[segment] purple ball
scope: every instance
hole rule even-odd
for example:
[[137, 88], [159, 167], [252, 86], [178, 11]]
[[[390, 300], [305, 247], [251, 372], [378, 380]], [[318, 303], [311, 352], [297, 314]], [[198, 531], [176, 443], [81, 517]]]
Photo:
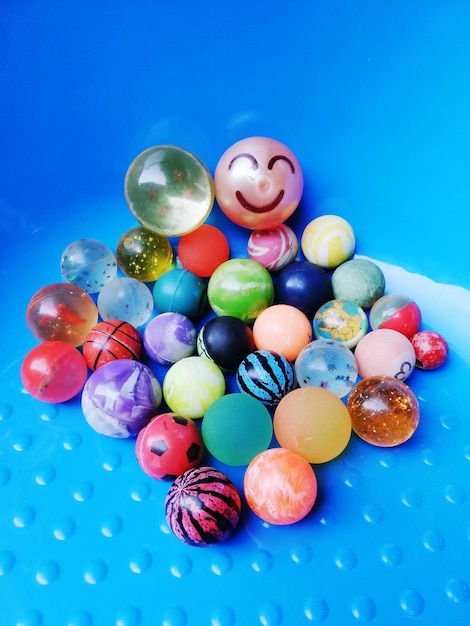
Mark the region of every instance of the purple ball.
[[144, 331], [143, 336], [144, 347], [149, 357], [153, 360], [165, 366], [169, 366], [183, 358], [193, 355], [196, 349], [196, 342], [197, 334], [195, 326], [190, 319], [181, 313], [173, 312], [167, 312], [158, 315], [148, 323]]
[[82, 394], [82, 411], [87, 422], [97, 433], [116, 438], [128, 438], [136, 435], [157, 413], [162, 400], [162, 390], [158, 380], [147, 366], [137, 361], [120, 359], [107, 363], [92, 373], [85, 385]]

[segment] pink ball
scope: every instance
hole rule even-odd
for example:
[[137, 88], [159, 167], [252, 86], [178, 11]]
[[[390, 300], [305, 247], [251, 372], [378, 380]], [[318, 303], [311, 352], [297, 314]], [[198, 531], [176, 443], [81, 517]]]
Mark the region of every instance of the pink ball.
[[298, 251], [298, 240], [294, 231], [284, 223], [270, 229], [253, 231], [250, 236], [248, 242], [248, 254], [251, 260], [257, 261], [267, 269], [271, 271], [280, 270], [295, 259]]
[[221, 209], [230, 220], [239, 225], [253, 230], [274, 228], [286, 220], [297, 209], [303, 190], [303, 174], [297, 158], [287, 146], [277, 140], [265, 137], [250, 137], [237, 142], [229, 147], [218, 162], [214, 175], [214, 185], [216, 198]]
[[359, 374], [363, 378], [380, 375], [393, 377], [405, 381], [414, 370], [416, 361], [415, 351], [409, 339], [398, 331], [390, 329], [378, 329], [370, 332], [363, 337], [356, 346], [354, 354], [358, 366]]

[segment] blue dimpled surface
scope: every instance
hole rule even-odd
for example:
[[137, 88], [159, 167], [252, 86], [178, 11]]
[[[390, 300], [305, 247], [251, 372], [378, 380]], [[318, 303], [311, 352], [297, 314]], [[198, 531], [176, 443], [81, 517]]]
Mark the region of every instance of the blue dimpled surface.
[[[438, 624], [465, 626], [470, 622], [470, 426], [466, 415], [470, 344], [468, 321], [470, 277], [467, 256], [470, 191], [468, 173], [470, 89], [468, 85], [470, 6], [463, 2], [426, 1], [385, 3], [300, 2], [288, 7], [265, 1], [205, 9], [192, 3], [120, 2], [31, 3], [21, 0], [3, 4], [0, 19], [2, 46], [0, 116], [0, 214], [3, 326], [0, 359], [0, 626], [232, 626], [239, 624], [270, 626]], [[231, 143], [255, 133], [273, 136], [289, 145], [303, 166], [305, 186], [301, 204], [287, 223], [299, 234], [308, 221], [321, 214], [341, 214], [356, 233], [356, 253], [376, 261], [384, 271], [387, 293], [406, 293], [420, 305], [424, 327], [443, 333], [450, 345], [449, 361], [437, 371], [415, 371], [408, 380], [421, 404], [421, 422], [410, 442], [393, 449], [374, 448], [354, 436], [345, 452], [333, 462], [316, 467], [320, 495], [311, 514], [293, 527], [264, 525], [243, 504], [240, 528], [228, 542], [205, 549], [183, 545], [168, 531], [163, 504], [170, 485], [150, 479], [137, 465], [133, 439], [117, 440], [94, 433], [82, 416], [79, 397], [60, 405], [41, 404], [23, 392], [18, 372], [25, 353], [37, 344], [25, 325], [24, 313], [31, 295], [45, 284], [60, 281], [60, 256], [67, 245], [82, 237], [94, 238], [114, 249], [121, 234], [137, 225], [125, 202], [123, 188], [126, 169], [139, 152], [155, 144], [179, 144], [201, 157], [213, 174], [218, 159]], [[232, 256], [245, 256], [249, 232], [230, 223], [215, 205], [208, 219], [228, 234]], [[227, 467], [207, 457], [241, 488], [244, 468]]]

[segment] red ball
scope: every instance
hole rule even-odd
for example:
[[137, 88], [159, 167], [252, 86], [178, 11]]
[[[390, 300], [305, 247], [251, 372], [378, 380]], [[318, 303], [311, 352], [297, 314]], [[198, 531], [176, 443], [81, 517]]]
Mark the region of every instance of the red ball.
[[183, 267], [200, 277], [210, 277], [217, 267], [229, 259], [229, 244], [227, 239], [223, 232], [214, 226], [207, 224], [203, 224], [194, 231], [181, 237], [178, 246], [178, 256]]
[[416, 367], [425, 370], [435, 369], [444, 363], [448, 356], [448, 345], [444, 337], [435, 331], [428, 330], [424, 330], [417, 333], [410, 339], [416, 355]]
[[23, 384], [28, 393], [36, 399], [50, 403], [60, 403], [71, 399], [81, 391], [85, 383], [88, 371], [85, 361], [81, 353], [71, 345], [61, 341], [46, 341], [32, 349], [26, 356], [21, 366], [20, 375]]
[[154, 418], [139, 432], [136, 442], [136, 454], [139, 464], [145, 473], [158, 480], [173, 480], [187, 470], [197, 467], [201, 460], [204, 448], [201, 432], [194, 421], [172, 412], [158, 415]]
[[109, 320], [98, 323], [87, 333], [83, 347], [83, 354], [88, 367], [94, 371], [106, 363], [119, 359], [123, 359], [140, 360], [143, 350], [143, 340], [136, 328], [129, 323], [119, 320]]

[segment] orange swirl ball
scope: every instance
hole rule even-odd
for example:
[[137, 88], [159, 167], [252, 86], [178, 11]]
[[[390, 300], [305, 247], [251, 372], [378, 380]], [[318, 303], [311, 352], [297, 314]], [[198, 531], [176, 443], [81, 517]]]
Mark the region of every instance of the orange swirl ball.
[[281, 448], [272, 448], [258, 454], [250, 463], [247, 468], [244, 479], [244, 492], [248, 505], [255, 514], [263, 520], [271, 524], [284, 525], [295, 523], [305, 517], [313, 507], [317, 494], [317, 481], [312, 467], [303, 457], [294, 451]]

